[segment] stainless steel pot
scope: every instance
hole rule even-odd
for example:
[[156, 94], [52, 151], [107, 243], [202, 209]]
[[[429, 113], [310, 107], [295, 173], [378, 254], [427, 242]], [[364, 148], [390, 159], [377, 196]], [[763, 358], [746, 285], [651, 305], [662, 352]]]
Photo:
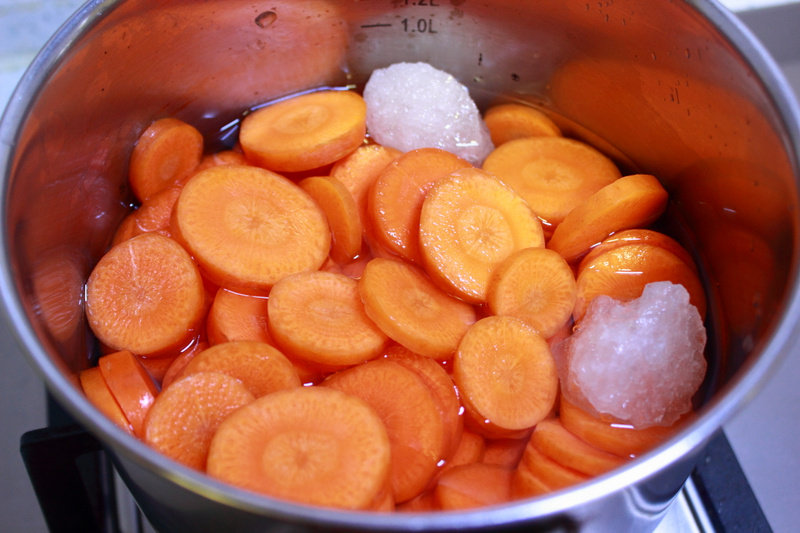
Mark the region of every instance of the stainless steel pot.
[[[798, 294], [798, 188], [800, 139], [798, 106], [772, 60], [734, 17], [713, 1], [615, 2], [484, 0], [276, 0], [267, 3], [235, 0], [89, 1], [48, 43], [24, 76], [7, 109], [0, 130], [3, 241], [0, 273], [3, 307], [23, 349], [53, 395], [106, 446], [147, 517], [162, 531], [250, 531], [328, 528], [351, 530], [459, 530], [497, 527], [611, 531], [652, 529], [686, 478], [703, 445], [764, 383], [797, 338]], [[126, 167], [133, 140], [151, 120], [168, 114], [186, 119], [223, 144], [234, 119], [252, 105], [315, 86], [361, 85], [374, 68], [400, 61], [427, 61], [465, 81], [481, 106], [506, 99], [527, 102], [548, 111], [569, 134], [591, 141], [628, 169], [658, 174], [672, 195], [668, 225], [697, 255], [710, 297], [710, 374], [698, 396], [699, 417], [673, 439], [625, 467], [579, 486], [544, 497], [471, 512], [390, 515], [337, 512], [274, 501], [226, 486], [168, 460], [117, 429], [87, 402], [76, 383], [76, 372], [88, 365], [95, 347], [82, 315], [82, 283], [127, 209]]]

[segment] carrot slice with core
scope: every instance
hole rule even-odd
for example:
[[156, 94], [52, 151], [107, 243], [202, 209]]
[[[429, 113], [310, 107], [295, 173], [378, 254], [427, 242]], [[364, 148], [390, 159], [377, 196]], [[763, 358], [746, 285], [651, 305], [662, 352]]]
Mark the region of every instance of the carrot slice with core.
[[366, 266], [359, 282], [359, 290], [367, 315], [392, 339], [414, 352], [429, 357], [442, 360], [450, 358], [467, 329], [477, 319], [473, 307], [444, 293], [428, 279], [421, 270], [405, 262], [382, 258], [374, 258]]
[[354, 259], [361, 250], [363, 229], [359, 212], [357, 205], [353, 197], [343, 184], [334, 178], [328, 177], [309, 177], [299, 182], [299, 186], [314, 199], [324, 213], [329, 224], [332, 236], [330, 255], [333, 260], [339, 263], [343, 263]]
[[255, 398], [240, 381], [227, 375], [214, 372], [202, 372], [178, 380], [156, 398], [145, 420], [143, 438], [145, 442], [168, 457], [197, 470], [204, 471], [209, 446], [214, 433], [221, 422], [233, 411], [252, 402]]
[[321, 271], [308, 271], [288, 276], [277, 283], [271, 291], [268, 305], [269, 327], [274, 340], [291, 356], [313, 363], [333, 368], [352, 365], [377, 357], [388, 340], [386, 336], [366, 314], [359, 295], [358, 282], [344, 275]]
[[353, 91], [321, 91], [298, 96], [269, 105], [247, 115], [242, 122], [239, 138], [245, 156], [251, 163], [275, 171], [299, 172], [314, 169], [334, 162], [356, 149], [363, 141], [366, 131], [366, 105], [361, 96]]
[[326, 507], [364, 509], [373, 504], [387, 483], [390, 465], [390, 446], [385, 427], [373, 410], [358, 398], [327, 387], [299, 387], [264, 396], [234, 412], [221, 424], [211, 442], [207, 463], [207, 474], [246, 489], [289, 500]]
[[175, 207], [173, 223], [175, 233], [186, 245], [201, 266], [205, 274], [217, 285], [248, 293], [264, 293], [281, 278], [292, 273], [319, 268], [327, 258], [330, 247], [330, 232], [325, 216], [311, 198], [296, 185], [285, 178], [264, 169], [242, 166], [216, 166], [198, 173], [185, 185]]
[[510, 103], [496, 105], [489, 108], [484, 115], [484, 122], [489, 130], [494, 146], [498, 146], [514, 139], [529, 137], [548, 136], [560, 137], [562, 134], [560, 128], [545, 113], [527, 105]]
[[419, 240], [427, 271], [449, 291], [473, 304], [485, 301], [487, 284], [492, 273], [502, 261], [514, 252], [529, 247], [544, 247], [544, 238], [540, 222], [522, 198], [494, 177], [478, 169], [458, 170], [436, 183], [429, 191], [422, 205], [419, 224]]
[[554, 361], [546, 341], [520, 320], [513, 317], [490, 316], [477, 321], [466, 333], [460, 343], [453, 362], [454, 378], [468, 415], [477, 423], [476, 429], [488, 437], [503, 437], [511, 435], [515, 432], [531, 428], [550, 413], [555, 402], [558, 388], [558, 378]]
[[139, 438], [143, 435], [144, 420], [158, 393], [157, 386], [149, 374], [136, 357], [130, 351], [124, 350], [105, 355], [99, 359], [98, 364], [101, 374], [113, 396], [133, 429], [133, 433]]
[[100, 341], [114, 350], [128, 350], [141, 355], [152, 354], [187, 344], [203, 317], [205, 293], [200, 273], [188, 253], [177, 243], [171, 239], [155, 233], [146, 233], [128, 240], [110, 249], [99, 261], [90, 275], [86, 287], [86, 313], [91, 328]]
[[543, 248], [526, 248], [513, 254], [500, 264], [491, 277], [487, 289], [487, 302], [493, 314], [514, 316], [526, 322], [545, 338], [549, 338], [557, 333], [571, 317], [576, 299], [576, 281], [572, 270], [563, 258], [554, 251]]

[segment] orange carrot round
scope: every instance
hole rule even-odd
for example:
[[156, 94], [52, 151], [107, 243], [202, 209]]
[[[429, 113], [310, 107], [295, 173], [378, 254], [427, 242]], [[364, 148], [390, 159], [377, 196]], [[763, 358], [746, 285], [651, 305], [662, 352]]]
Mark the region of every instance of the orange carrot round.
[[145, 418], [159, 392], [155, 383], [149, 374], [134, 354], [126, 350], [106, 354], [98, 360], [98, 364], [101, 374], [114, 398], [128, 421], [136, 437], [142, 437]]
[[625, 460], [617, 456], [594, 447], [577, 437], [566, 429], [558, 418], [542, 420], [534, 430], [530, 440], [530, 445], [549, 458], [562, 465], [589, 476], [600, 475], [624, 464]]
[[99, 367], [91, 367], [80, 372], [79, 377], [82, 389], [88, 400], [116, 425], [130, 434], [133, 434], [133, 428], [109, 389]]
[[543, 112], [528, 105], [509, 103], [492, 106], [484, 114], [484, 121], [490, 133], [494, 146], [498, 146], [512, 140], [528, 137], [549, 136], [558, 137], [562, 135], [560, 128]]
[[672, 253], [682, 260], [697, 273], [697, 267], [691, 255], [681, 244], [671, 237], [663, 233], [654, 230], [643, 228], [634, 228], [614, 233], [592, 248], [581, 260], [577, 268], [578, 273], [598, 256], [611, 249], [630, 244], [646, 244], [661, 247]]
[[434, 496], [441, 510], [462, 510], [499, 504], [509, 502], [511, 494], [511, 481], [514, 470], [500, 466], [481, 463], [473, 463], [454, 467], [443, 473], [436, 486]]
[[372, 505], [387, 483], [390, 466], [390, 446], [385, 427], [375, 412], [360, 399], [328, 387], [299, 387], [264, 396], [234, 412], [221, 424], [211, 442], [207, 463], [208, 475], [246, 489], [297, 502], [335, 508], [364, 509]]
[[521, 197], [495, 178], [478, 169], [470, 168], [456, 171], [436, 183], [428, 192], [421, 208], [419, 226], [419, 240], [427, 271], [450, 292], [469, 302], [480, 303], [485, 301], [487, 284], [492, 273], [503, 260], [516, 251], [529, 247], [544, 247], [544, 238], [540, 222]]
[[170, 458], [196, 470], [205, 471], [207, 453], [213, 435], [220, 423], [233, 411], [252, 402], [255, 398], [240, 381], [227, 375], [214, 372], [200, 372], [178, 380], [157, 397], [145, 419], [143, 437], [144, 442]]
[[299, 186], [314, 199], [324, 213], [328, 222], [332, 236], [330, 255], [333, 260], [339, 263], [343, 263], [353, 260], [361, 250], [363, 229], [358, 208], [354, 198], [343, 184], [334, 178], [324, 176], [322, 177], [309, 177], [299, 182]]
[[162, 390], [168, 387], [180, 376], [187, 365], [196, 355], [209, 347], [206, 341], [199, 340], [178, 354], [172, 361], [170, 365], [167, 369], [162, 380]]
[[319, 268], [327, 258], [330, 247], [330, 232], [325, 216], [311, 198], [296, 185], [281, 176], [260, 168], [243, 166], [216, 166], [198, 173], [185, 185], [174, 210], [173, 223], [175, 234], [187, 246], [206, 274], [217, 285], [248, 293], [264, 293], [281, 278], [291, 273]]
[[263, 342], [271, 344], [274, 342], [269, 334], [267, 325], [268, 301], [264, 296], [242, 294], [220, 287], [215, 294], [206, 319], [206, 329], [209, 343], [213, 345], [231, 341], [247, 340]]
[[366, 105], [361, 96], [353, 91], [320, 91], [286, 99], [259, 109], [247, 115], [242, 122], [239, 139], [246, 158], [253, 164], [278, 172], [296, 172], [314, 169], [334, 162], [356, 149], [363, 141], [366, 131]]
[[467, 329], [476, 319], [475, 310], [469, 305], [446, 294], [431, 282], [421, 270], [405, 262], [382, 258], [374, 258], [367, 265], [359, 282], [359, 290], [367, 314], [389, 337], [413, 352], [429, 357], [442, 360], [450, 358]]
[[529, 443], [525, 449], [517, 469], [523, 471], [527, 470], [541, 481], [548, 489], [553, 490], [563, 489], [587, 480], [588, 476], [561, 464], [551, 459], [539, 451], [536, 447]]
[[155, 233], [146, 233], [128, 240], [110, 249], [99, 261], [89, 277], [86, 287], [86, 313], [91, 328], [100, 341], [114, 350], [129, 350], [140, 355], [151, 354], [185, 345], [203, 318], [205, 297], [202, 279], [196, 266], [186, 251], [173, 240]]

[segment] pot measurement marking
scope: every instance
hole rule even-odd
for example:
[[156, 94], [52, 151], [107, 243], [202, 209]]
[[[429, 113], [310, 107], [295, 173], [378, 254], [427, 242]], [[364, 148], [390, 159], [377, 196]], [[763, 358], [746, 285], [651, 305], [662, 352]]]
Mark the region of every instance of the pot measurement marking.
[[[400, 20], [399, 26], [404, 33], [421, 33], [434, 34], [438, 33], [434, 24], [435, 20], [433, 16], [421, 17], [409, 16]], [[428, 7], [437, 8], [441, 6], [440, 0], [392, 0], [393, 7]], [[394, 27], [393, 23], [383, 22], [361, 24], [360, 29], [389, 28]]]

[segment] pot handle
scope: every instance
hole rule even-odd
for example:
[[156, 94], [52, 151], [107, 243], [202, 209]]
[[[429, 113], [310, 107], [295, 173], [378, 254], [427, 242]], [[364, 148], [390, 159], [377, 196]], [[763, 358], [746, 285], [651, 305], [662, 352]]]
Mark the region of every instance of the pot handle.
[[50, 533], [82, 531], [86, 532], [97, 532], [112, 531], [106, 521], [116, 513], [113, 495], [113, 486], [108, 481], [109, 462], [99, 441], [80, 426], [71, 425], [56, 427], [48, 427], [27, 432], [21, 436], [20, 451]]

